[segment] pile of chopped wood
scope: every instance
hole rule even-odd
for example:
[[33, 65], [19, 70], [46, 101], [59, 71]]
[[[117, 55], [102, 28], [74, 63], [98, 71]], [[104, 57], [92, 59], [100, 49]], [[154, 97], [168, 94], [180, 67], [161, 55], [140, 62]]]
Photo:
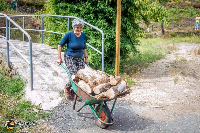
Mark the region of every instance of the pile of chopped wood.
[[122, 80], [120, 76], [115, 76], [109, 75], [103, 72], [98, 70], [94, 70], [91, 68], [87, 66], [85, 66], [85, 69], [80, 69], [77, 73], [77, 75], [72, 75], [72, 80], [82, 89], [88, 93], [94, 96], [98, 99], [103, 98], [107, 98], [112, 99], [121, 94], [126, 88], [126, 82]]

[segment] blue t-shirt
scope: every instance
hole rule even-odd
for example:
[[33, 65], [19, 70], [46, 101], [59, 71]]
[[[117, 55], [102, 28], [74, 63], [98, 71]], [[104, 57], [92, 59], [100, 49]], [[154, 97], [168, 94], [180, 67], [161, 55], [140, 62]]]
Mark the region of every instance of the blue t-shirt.
[[83, 49], [86, 49], [86, 37], [85, 33], [81, 32], [81, 36], [79, 37], [77, 37], [74, 33], [74, 31], [71, 31], [67, 32], [61, 40], [59, 44], [60, 45], [63, 47], [66, 43], [67, 45], [67, 49], [65, 50], [65, 54], [69, 56], [71, 56], [77, 58], [81, 58], [83, 55]]

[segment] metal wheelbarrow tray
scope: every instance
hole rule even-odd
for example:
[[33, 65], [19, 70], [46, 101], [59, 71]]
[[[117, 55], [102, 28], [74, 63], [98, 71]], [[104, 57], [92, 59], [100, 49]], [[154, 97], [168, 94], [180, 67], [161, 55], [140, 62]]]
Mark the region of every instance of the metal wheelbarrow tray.
[[[85, 91], [78, 86], [73, 80], [72, 82], [71, 76], [67, 68], [61, 63], [61, 65], [66, 71], [68, 75], [70, 81], [72, 85], [73, 90], [76, 94], [74, 101], [73, 108], [73, 110], [75, 110], [76, 100], [78, 95], [84, 102], [84, 103], [81, 107], [81, 108], [76, 111], [79, 112], [84, 106], [89, 105], [89, 106], [96, 117], [97, 118], [96, 123], [99, 127], [104, 128], [106, 128], [114, 124], [114, 120], [113, 120], [111, 115], [113, 111], [117, 98], [120, 98], [124, 96], [129, 93], [130, 93], [128, 88], [119, 95], [112, 99], [104, 98], [98, 99]], [[109, 109], [106, 102], [113, 100], [114, 100], [111, 111], [110, 109]], [[94, 105], [98, 104], [97, 105], [97, 106]]]

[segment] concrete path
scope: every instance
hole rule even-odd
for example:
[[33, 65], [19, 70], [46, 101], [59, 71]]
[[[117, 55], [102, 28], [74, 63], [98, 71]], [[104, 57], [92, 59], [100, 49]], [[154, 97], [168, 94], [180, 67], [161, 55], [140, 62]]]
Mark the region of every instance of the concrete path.
[[[25, 89], [26, 93], [25, 94], [25, 98], [31, 101], [37, 105], [41, 105], [42, 109], [47, 110], [49, 110], [56, 106], [60, 103], [62, 99], [59, 94], [63, 89], [65, 84], [68, 79], [67, 73], [65, 71], [62, 67], [57, 64], [57, 50], [50, 46], [49, 45], [33, 43], [32, 45], [33, 53], [33, 86], [34, 91], [31, 91], [30, 78], [30, 68], [29, 66], [21, 56], [16, 52], [12, 46], [10, 46], [10, 60], [14, 66], [14, 67], [21, 77], [26, 80], [27, 83]], [[15, 40], [11, 40], [11, 41], [20, 52], [29, 60], [29, 44], [30, 43], [21, 41]], [[7, 54], [6, 49], [6, 43], [4, 39], [0, 38], [0, 53], [1, 53], [6, 57]], [[62, 52], [62, 58], [63, 56], [64, 52], [63, 54]]]

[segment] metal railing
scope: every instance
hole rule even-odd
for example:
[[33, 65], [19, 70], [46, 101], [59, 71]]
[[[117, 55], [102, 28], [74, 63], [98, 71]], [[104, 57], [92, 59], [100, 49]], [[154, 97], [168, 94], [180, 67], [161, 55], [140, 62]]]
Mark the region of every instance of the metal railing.
[[[10, 67], [10, 63], [9, 50], [9, 45], [11, 45], [14, 49], [26, 62], [27, 63], [30, 65], [31, 81], [31, 90], [33, 90], [33, 72], [32, 57], [32, 41], [30, 35], [16, 23], [9, 17], [5, 14], [0, 13], [0, 17], [2, 17], [6, 18], [6, 37], [0, 36], [1, 37], [5, 39], [6, 39], [7, 45], [7, 61], [8, 67]], [[18, 28], [16, 29], [18, 29], [25, 35], [26, 35], [29, 41], [29, 51], [30, 61], [28, 61], [24, 55], [20, 53], [16, 47], [14, 46], [10, 40], [10, 22]]]
[[[25, 34], [28, 37], [29, 43], [30, 62], [31, 76], [31, 90], [33, 90], [33, 77], [32, 60], [32, 43], [30, 35], [25, 31], [36, 31], [41, 32], [41, 43], [43, 43], [43, 32], [47, 32], [51, 33], [60, 34], [64, 35], [66, 33], [61, 33], [52, 31], [48, 31], [44, 30], [44, 28], [43, 21], [44, 17], [58, 17], [67, 18], [68, 20], [68, 30], [69, 32], [70, 23], [70, 19], [74, 19], [78, 17], [70, 16], [52, 15], [16, 15], [10, 16], [8, 17], [7, 15], [3, 14], [0, 13], [0, 17], [2, 17], [1, 14], [2, 16], [7, 18], [6, 21], [6, 27], [0, 27], [1, 28], [6, 28], [6, 32], [7, 48], [8, 46], [7, 51], [8, 51], [7, 54], [8, 63], [10, 66], [9, 59], [9, 42], [14, 48], [22, 57], [27, 62], [26, 58], [21, 54], [9, 40], [11, 36], [11, 29], [20, 29], [23, 33], [23, 41], [25, 41]], [[26, 29], [25, 26], [25, 17], [41, 17], [41, 30], [31, 29]], [[101, 54], [102, 58], [102, 71], [104, 71], [104, 34], [102, 30], [84, 21], [85, 24], [93, 28], [98, 31], [102, 34], [102, 51], [100, 51], [89, 44], [87, 42], [86, 44], [94, 50], [100, 54]], [[13, 17], [22, 17], [23, 19], [23, 28], [22, 28], [11, 19]], [[18, 28], [11, 28], [10, 23], [11, 22]]]
[[[52, 31], [48, 31], [44, 30], [43, 21], [44, 17], [56, 17], [67, 18], [68, 22], [67, 27], [69, 32], [70, 23], [70, 19], [74, 19], [79, 17], [69, 16], [53, 15], [11, 15], [13, 16], [8, 16], [12, 18], [13, 17], [23, 17], [23, 29], [26, 31], [37, 31], [41, 32], [41, 43], [43, 43], [43, 32], [47, 32], [51, 33], [60, 34], [64, 35], [66, 33], [61, 33]], [[25, 17], [41, 17], [41, 30], [31, 29], [26, 29], [25, 26]], [[100, 51], [95, 48], [87, 43], [87, 45], [93, 49], [97, 52], [102, 55], [102, 71], [104, 71], [104, 34], [102, 30], [97, 27], [94, 26], [84, 21], [85, 24], [93, 28], [98, 31], [102, 34], [102, 51]], [[24, 33], [23, 35], [23, 41], [25, 40]], [[11, 29], [17, 29], [15, 28], [8, 28]], [[2, 27], [0, 27], [0, 28], [4, 28]], [[10, 35], [9, 36], [10, 38]]]

